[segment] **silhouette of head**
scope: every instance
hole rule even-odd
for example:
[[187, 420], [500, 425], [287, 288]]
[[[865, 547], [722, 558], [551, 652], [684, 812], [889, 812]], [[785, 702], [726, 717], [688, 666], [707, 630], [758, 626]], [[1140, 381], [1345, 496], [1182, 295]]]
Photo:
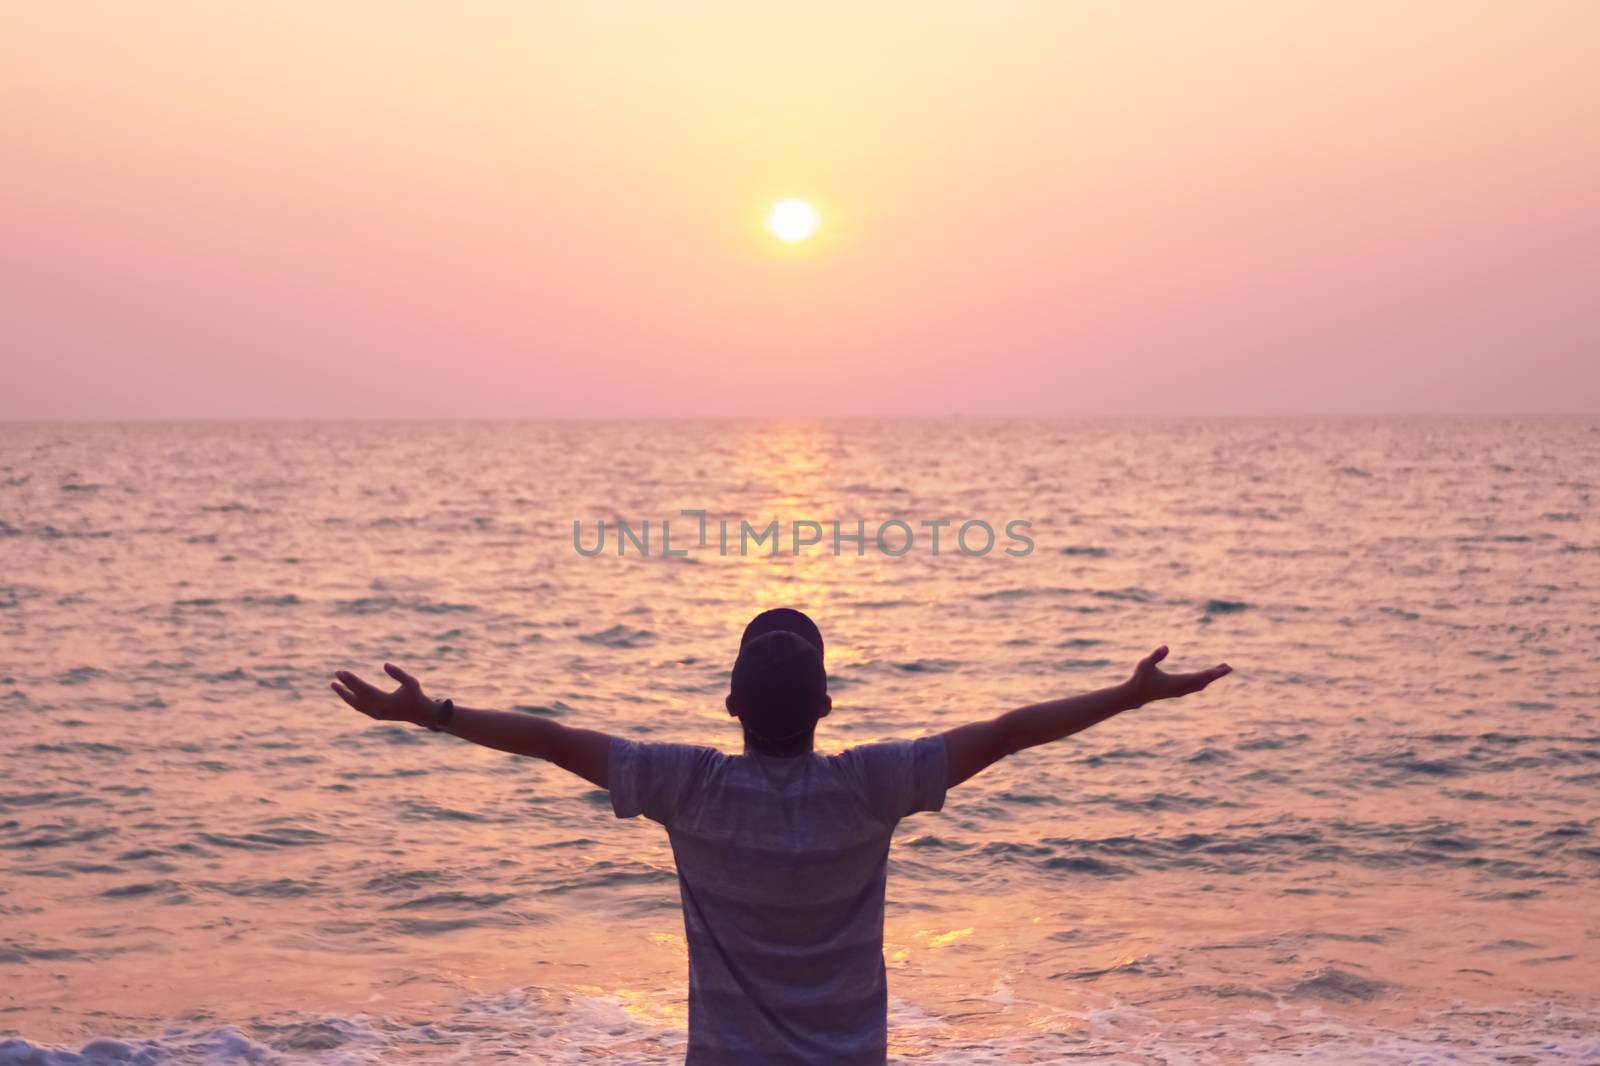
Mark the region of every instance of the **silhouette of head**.
[[747, 734], [761, 746], [782, 749], [804, 744], [818, 720], [831, 710], [823, 661], [822, 638], [815, 624], [801, 612], [785, 608], [762, 613], [747, 626], [733, 670], [726, 709], [739, 718]]
[[826, 656], [823, 639], [817, 626], [806, 614], [791, 608], [776, 608], [759, 613], [746, 627], [740, 640], [741, 648], [757, 637], [770, 632], [779, 631], [794, 633], [805, 639], [814, 646], [819, 656]]

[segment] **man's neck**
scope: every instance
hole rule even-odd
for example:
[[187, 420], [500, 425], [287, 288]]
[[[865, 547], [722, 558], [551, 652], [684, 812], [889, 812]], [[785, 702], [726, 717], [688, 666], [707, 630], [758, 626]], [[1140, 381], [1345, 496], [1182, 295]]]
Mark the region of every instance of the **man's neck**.
[[814, 749], [814, 728], [798, 736], [775, 742], [755, 735], [748, 730], [744, 730], [744, 753], [775, 757], [797, 757], [812, 753]]

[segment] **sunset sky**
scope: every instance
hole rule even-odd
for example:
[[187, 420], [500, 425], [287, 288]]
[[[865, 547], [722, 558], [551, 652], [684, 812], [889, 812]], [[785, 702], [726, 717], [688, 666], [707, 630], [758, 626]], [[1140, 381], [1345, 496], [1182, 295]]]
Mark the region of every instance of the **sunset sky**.
[[[1600, 397], [1600, 2], [1331, 2], [751, 3], [23, 2], [0, 6], [0, 419], [1023, 414], [1596, 413]], [[764, 228], [771, 204], [792, 196], [815, 204], [823, 220], [812, 238], [785, 244]]]

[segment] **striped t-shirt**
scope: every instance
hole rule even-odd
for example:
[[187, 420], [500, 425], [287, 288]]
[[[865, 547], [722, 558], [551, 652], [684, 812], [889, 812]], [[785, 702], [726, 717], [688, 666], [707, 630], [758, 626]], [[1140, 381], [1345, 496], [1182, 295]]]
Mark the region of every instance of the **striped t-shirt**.
[[882, 1064], [886, 1061], [887, 991], [882, 947], [887, 856], [895, 823], [912, 812], [940, 810], [948, 784], [944, 740], [936, 735], [916, 740], [865, 745], [837, 754], [786, 758], [749, 754], [730, 756], [708, 747], [612, 740], [608, 776], [613, 809], [620, 819], [643, 814], [665, 826], [676, 858], [689, 958], [689, 1043], [686, 1066], [773, 1064]]

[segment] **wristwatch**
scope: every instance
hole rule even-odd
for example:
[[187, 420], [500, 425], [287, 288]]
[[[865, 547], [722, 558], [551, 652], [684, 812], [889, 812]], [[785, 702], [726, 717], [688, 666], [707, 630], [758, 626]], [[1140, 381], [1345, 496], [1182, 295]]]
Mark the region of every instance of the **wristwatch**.
[[453, 716], [454, 710], [453, 700], [447, 698], [438, 702], [433, 722], [428, 724], [426, 728], [436, 732], [443, 731], [449, 724]]

